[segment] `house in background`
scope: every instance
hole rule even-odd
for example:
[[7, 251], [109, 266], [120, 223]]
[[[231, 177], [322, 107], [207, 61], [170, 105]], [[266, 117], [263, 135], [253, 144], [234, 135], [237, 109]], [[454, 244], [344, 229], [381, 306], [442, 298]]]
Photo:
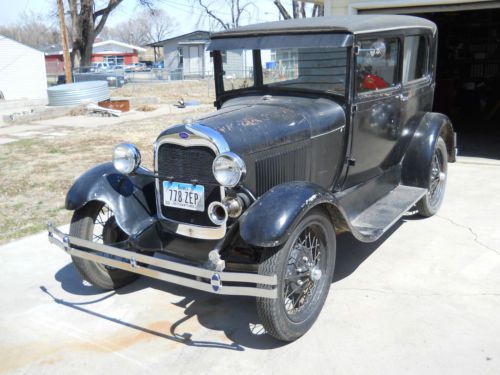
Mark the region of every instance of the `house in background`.
[[121, 42], [110, 40], [94, 43], [91, 62], [105, 62], [116, 65], [128, 65], [139, 62], [139, 52], [144, 52], [147, 50], [141, 47]]
[[156, 49], [163, 49], [164, 69], [168, 70], [172, 78], [182, 79], [182, 77], [191, 78], [198, 78], [207, 76], [212, 74], [210, 59], [210, 55], [206, 48], [210, 32], [199, 30], [189, 33], [167, 39], [148, 45]]
[[14, 99], [40, 99], [45, 100], [47, 97], [47, 85], [46, 72], [43, 52], [18, 42], [0, 34], [0, 96], [7, 100]]
[[[128, 65], [139, 62], [139, 53], [145, 52], [147, 50], [141, 47], [113, 40], [108, 40], [94, 43], [92, 53], [91, 62], [106, 62], [113, 65]], [[64, 74], [63, 52], [61, 46], [57, 45], [53, 45], [44, 50], [47, 69], [47, 74], [52, 75], [57, 75]]]
[[[210, 52], [206, 50], [209, 40], [210, 33], [207, 31], [198, 30], [190, 33], [163, 40], [149, 45], [157, 49], [163, 49], [164, 63], [164, 68], [169, 71], [170, 77], [179, 79], [186, 78], [201, 78], [213, 75], [213, 64]], [[251, 71], [252, 61], [252, 55], [243, 51], [230, 51], [222, 54], [224, 69], [228, 77], [243, 77]]]

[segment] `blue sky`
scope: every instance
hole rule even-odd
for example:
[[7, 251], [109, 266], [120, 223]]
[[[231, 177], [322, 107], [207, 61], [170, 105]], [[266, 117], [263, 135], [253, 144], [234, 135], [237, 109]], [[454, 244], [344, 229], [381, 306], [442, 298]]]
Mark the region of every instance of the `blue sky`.
[[[203, 24], [197, 27], [196, 23], [202, 10], [198, 7], [191, 7], [189, 0], [158, 0], [159, 7], [165, 9], [171, 17], [177, 20], [179, 27], [175, 34], [180, 34], [189, 32], [198, 28], [203, 29], [208, 29], [208, 24]], [[7, 24], [16, 22], [24, 11], [31, 10], [38, 13], [47, 13], [56, 7], [56, 0], [0, 0], [0, 24]], [[254, 0], [253, 2], [256, 6], [252, 8], [252, 23], [276, 20], [278, 19], [278, 10], [271, 0]], [[126, 0], [111, 14], [108, 24], [112, 25], [133, 16], [139, 8], [136, 0]], [[282, 0], [282, 3], [290, 10], [291, 0]]]

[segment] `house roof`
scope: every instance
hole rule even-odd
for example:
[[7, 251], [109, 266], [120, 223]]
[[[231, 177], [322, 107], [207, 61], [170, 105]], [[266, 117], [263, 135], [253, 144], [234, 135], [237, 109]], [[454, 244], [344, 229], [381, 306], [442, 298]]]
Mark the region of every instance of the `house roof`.
[[436, 30], [436, 25], [431, 21], [418, 17], [399, 15], [373, 15], [368, 15], [336, 16], [293, 19], [281, 21], [269, 22], [245, 26], [217, 33], [211, 35], [211, 39], [215, 39], [227, 37], [233, 37], [259, 35], [294, 33], [323, 32], [340, 32], [354, 34], [358, 34], [395, 29], [416, 28], [424, 28], [431, 29], [434, 34]]
[[160, 47], [164, 46], [164, 44], [174, 41], [178, 40], [179, 41], [199, 41], [200, 43], [203, 41], [208, 41], [210, 35], [210, 31], [199, 30], [198, 30], [185, 34], [162, 40], [154, 43], [148, 44], [148, 46], [155, 47]]
[[[46, 55], [58, 55], [63, 53], [62, 46], [61, 44], [55, 44], [43, 48], [42, 50], [45, 54]], [[72, 49], [73, 48], [69, 48], [70, 53]]]
[[117, 45], [122, 47], [136, 50], [144, 52], [146, 49], [141, 47], [122, 42], [113, 40], [105, 40], [107, 41], [98, 42], [93, 44], [93, 47], [99, 47], [107, 45]]
[[35, 50], [35, 51], [43, 53], [43, 50], [33, 47], [24, 43], [18, 41], [12, 38], [2, 34], [0, 34], [0, 40], [3, 39], [7, 39], [24, 46], [31, 49]]
[[[144, 52], [146, 49], [141, 47], [129, 44], [122, 42], [111, 40], [105, 40], [107, 41], [98, 42], [93, 44], [93, 48], [95, 47], [99, 47], [107, 45], [117, 45], [122, 47], [136, 50]], [[63, 51], [62, 47], [59, 43], [54, 45], [51, 45], [45, 48], [43, 48], [43, 52], [47, 55], [62, 55]], [[71, 53], [72, 49], [70, 46], [69, 50]]]

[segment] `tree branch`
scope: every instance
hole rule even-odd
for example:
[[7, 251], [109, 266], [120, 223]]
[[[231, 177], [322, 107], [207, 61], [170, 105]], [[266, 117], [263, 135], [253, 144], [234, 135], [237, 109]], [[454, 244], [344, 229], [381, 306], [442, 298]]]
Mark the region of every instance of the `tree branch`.
[[281, 3], [280, 0], [274, 0], [274, 4], [276, 5], [284, 19], [291, 19], [291, 17], [287, 10], [284, 7]]
[[199, 5], [203, 8], [207, 14], [215, 20], [226, 30], [228, 30], [230, 27], [220, 18], [216, 15], [204, 4], [203, 4], [202, 0], [198, 0]]
[[107, 7], [102, 9], [95, 12], [93, 16], [94, 22], [94, 24], [98, 17], [100, 17], [100, 19], [98, 25], [97, 25], [94, 30], [96, 36], [97, 35], [102, 31], [109, 15], [123, 0], [109, 0], [108, 6]]

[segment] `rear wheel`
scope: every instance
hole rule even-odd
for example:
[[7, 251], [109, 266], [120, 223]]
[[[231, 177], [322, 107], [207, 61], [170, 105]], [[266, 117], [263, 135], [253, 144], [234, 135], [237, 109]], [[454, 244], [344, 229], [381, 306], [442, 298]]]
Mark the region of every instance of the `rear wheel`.
[[432, 161], [429, 172], [430, 176], [430, 184], [427, 192], [416, 205], [419, 214], [425, 217], [429, 217], [437, 213], [443, 201], [445, 191], [447, 176], [447, 150], [446, 145], [443, 139], [439, 137], [436, 143]]
[[271, 253], [261, 263], [259, 267], [259, 274], [270, 275], [276, 274], [278, 278], [278, 295], [277, 299], [257, 298], [257, 310], [261, 321], [267, 332], [276, 338], [283, 341], [293, 341], [306, 333], [316, 320], [325, 302], [333, 276], [336, 252], [336, 246], [334, 229], [329, 217], [321, 210], [316, 209], [311, 212], [298, 224], [285, 244]]
[[[70, 235], [79, 238], [99, 243], [110, 244], [127, 240], [128, 236], [118, 226], [113, 212], [108, 206], [101, 202], [90, 202], [83, 207], [75, 211], [72, 218], [70, 229]], [[119, 269], [112, 268], [96, 262], [76, 257], [71, 257], [76, 268], [85, 280], [95, 286], [106, 290], [110, 290], [122, 287], [132, 282], [137, 279], [139, 275]]]

